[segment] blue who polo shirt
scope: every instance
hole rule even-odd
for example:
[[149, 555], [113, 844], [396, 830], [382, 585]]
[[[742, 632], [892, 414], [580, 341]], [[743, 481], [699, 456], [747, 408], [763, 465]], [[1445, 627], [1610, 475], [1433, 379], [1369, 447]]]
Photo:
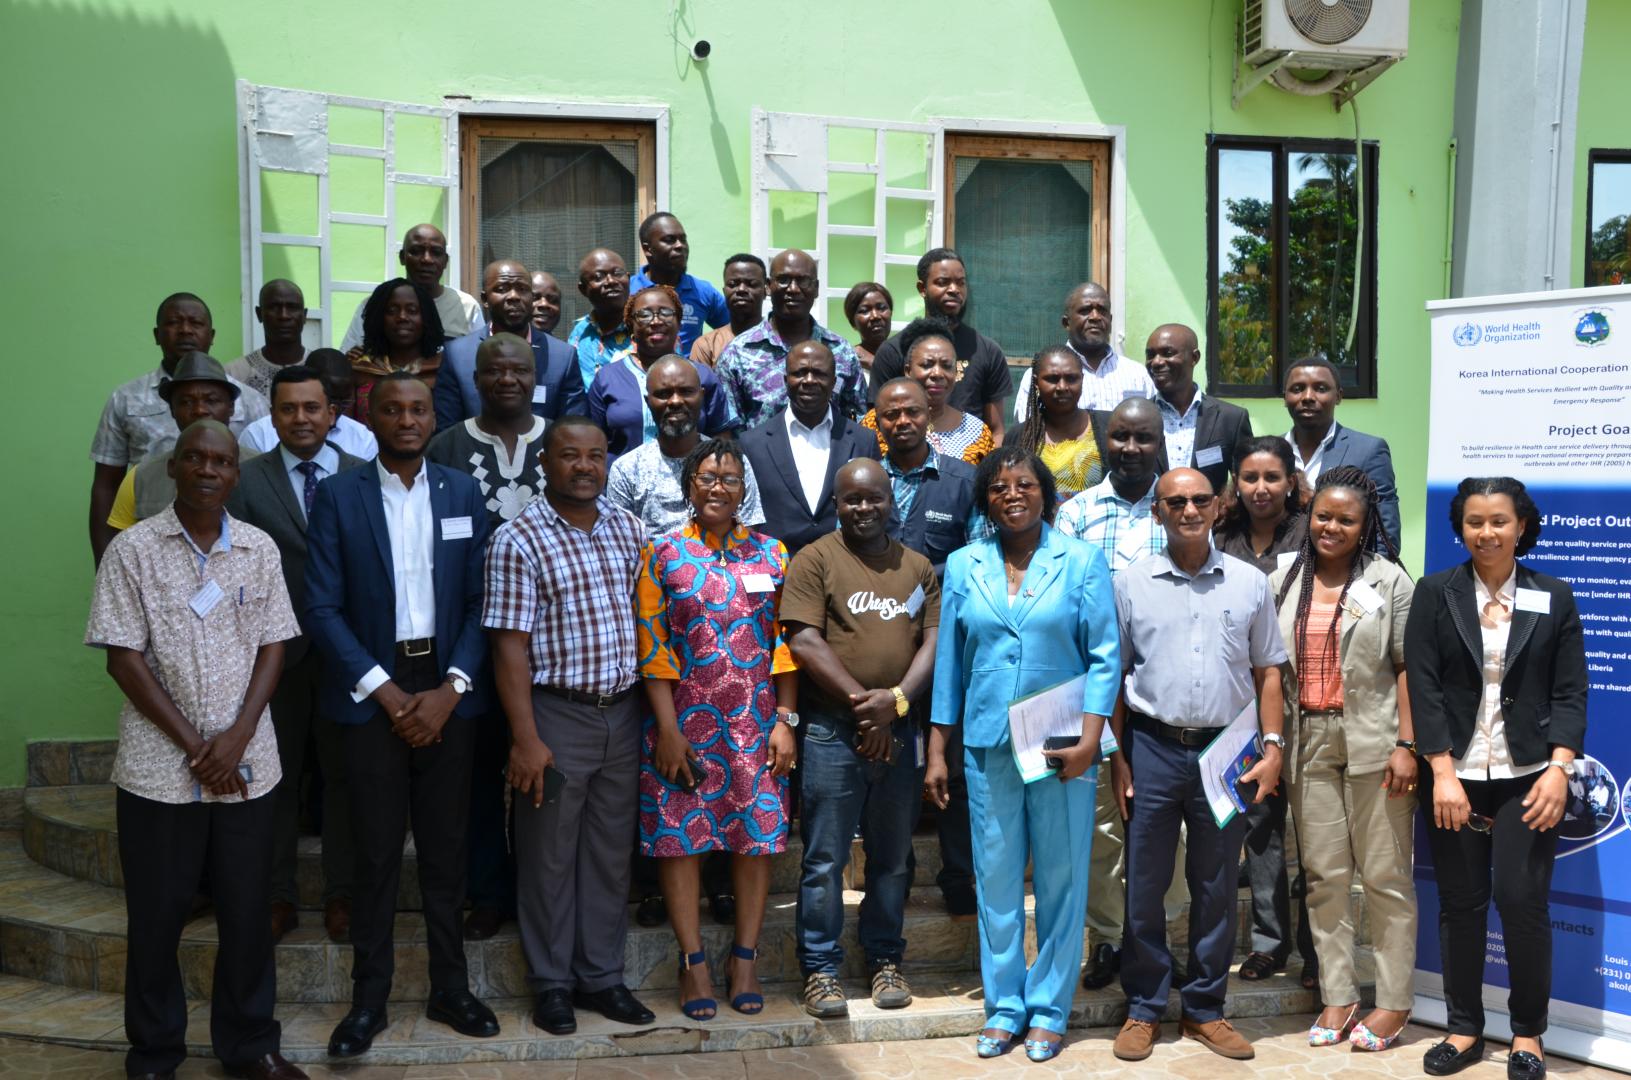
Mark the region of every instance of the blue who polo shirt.
[[[682, 277], [676, 289], [683, 309], [680, 315], [679, 354], [687, 357], [694, 342], [705, 332], [704, 325], [715, 328], [730, 324], [730, 314], [725, 298], [718, 288], [709, 282], [686, 273]], [[649, 265], [643, 265], [629, 280], [630, 296], [654, 284], [649, 275]]]

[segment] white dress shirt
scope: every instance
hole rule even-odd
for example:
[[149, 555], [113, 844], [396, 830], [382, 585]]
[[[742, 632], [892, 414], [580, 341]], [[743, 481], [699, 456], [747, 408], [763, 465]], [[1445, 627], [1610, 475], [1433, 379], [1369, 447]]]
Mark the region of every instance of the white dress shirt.
[[[349, 454], [365, 461], [375, 459], [378, 451], [376, 439], [368, 428], [350, 417], [340, 413], [326, 440]], [[270, 416], [265, 416], [249, 424], [239, 437], [240, 445], [255, 450], [260, 453], [268, 453], [279, 446], [280, 441]]]
[[[1104, 411], [1112, 410], [1127, 397], [1155, 398], [1157, 394], [1153, 381], [1143, 365], [1120, 356], [1111, 345], [1096, 369], [1091, 368], [1083, 356], [1083, 385], [1078, 404], [1080, 408]], [[1028, 398], [1033, 374], [1028, 368], [1021, 377], [1015, 402], [1015, 423], [1023, 422], [1028, 410]], [[1065, 345], [1080, 358], [1080, 352], [1067, 340]]]
[[1199, 406], [1204, 394], [1197, 385], [1188, 411], [1180, 414], [1176, 406], [1158, 394], [1154, 399], [1162, 416], [1169, 467], [1174, 468], [1189, 467], [1192, 459], [1199, 415]]
[[[404, 485], [397, 475], [376, 462], [381, 484], [384, 516], [389, 536], [395, 591], [395, 638], [398, 642], [435, 637], [434, 552], [435, 522], [430, 500], [426, 463], [422, 460], [411, 488]], [[377, 664], [358, 683], [351, 695], [359, 703], [390, 678]], [[456, 667], [449, 667], [448, 673], [469, 681], [468, 675]]]
[[823, 490], [830, 456], [833, 421], [830, 410], [821, 422], [813, 427], [808, 427], [798, 420], [790, 407], [785, 412], [785, 419], [795, 466], [807, 508], [815, 513]]
[[[296, 505], [300, 507], [304, 516], [305, 508], [304, 499], [305, 477], [298, 467], [304, 462], [279, 443], [278, 450], [284, 468], [295, 497]], [[337, 473], [339, 461], [338, 452], [330, 445], [324, 444], [310, 460], [318, 466], [316, 477], [319, 482]]]
[[1501, 696], [1511, 616], [1514, 607], [1516, 566], [1494, 598], [1499, 607], [1491, 607], [1492, 597], [1482, 578], [1475, 573], [1475, 605], [1478, 611], [1483, 653], [1483, 695], [1477, 723], [1465, 756], [1453, 761], [1459, 779], [1480, 781], [1521, 777], [1539, 772], [1547, 767], [1546, 761], [1524, 766], [1514, 765], [1505, 733]]
[[1298, 443], [1295, 429], [1289, 430], [1284, 438], [1290, 444], [1296, 465], [1303, 473], [1311, 486], [1315, 484], [1323, 468], [1323, 454], [1334, 442], [1339, 428], [1334, 419], [1326, 436], [1317, 446], [1313, 454], [1305, 461]]

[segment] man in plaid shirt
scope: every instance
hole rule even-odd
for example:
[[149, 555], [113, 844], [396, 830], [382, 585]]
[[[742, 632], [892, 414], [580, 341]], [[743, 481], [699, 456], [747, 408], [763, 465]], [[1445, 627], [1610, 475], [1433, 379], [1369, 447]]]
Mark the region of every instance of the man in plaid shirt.
[[515, 837], [518, 877], [518, 920], [535, 998], [534, 1023], [554, 1035], [576, 1031], [574, 1005], [590, 1008], [615, 1021], [643, 1026], [655, 1019], [624, 984], [623, 962], [630, 866], [628, 838], [634, 834], [644, 700], [637, 693], [634, 593], [645, 536], [639, 520], [603, 497], [607, 475], [607, 436], [585, 418], [565, 417], [553, 424], [543, 441], [544, 492], [495, 533], [486, 564], [487, 587], [482, 622], [491, 639], [497, 689], [512, 735], [506, 782], [516, 790]]
[[[1063, 533], [1099, 546], [1115, 575], [1145, 556], [1164, 550], [1167, 533], [1153, 515], [1154, 491], [1163, 460], [1165, 426], [1157, 405], [1145, 397], [1124, 399], [1113, 411], [1105, 433], [1109, 471], [1104, 481], [1070, 499], [1059, 511], [1054, 525]], [[1096, 886], [1090, 889], [1088, 906], [1089, 952], [1082, 985], [1089, 989], [1101, 988], [1113, 981], [1119, 969], [1119, 946], [1125, 914], [1124, 871], [1125, 826], [1115, 800], [1113, 784], [1102, 784], [1097, 799], [1090, 875]], [[1186, 851], [1181, 838], [1177, 849], [1178, 871], [1164, 900], [1170, 922], [1188, 898], [1181, 870]]]

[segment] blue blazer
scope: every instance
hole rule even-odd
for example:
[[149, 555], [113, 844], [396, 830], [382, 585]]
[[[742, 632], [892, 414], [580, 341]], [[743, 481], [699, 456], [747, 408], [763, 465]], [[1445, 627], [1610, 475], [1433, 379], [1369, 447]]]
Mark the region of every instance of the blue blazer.
[[[433, 397], [438, 432], [480, 413], [481, 403], [474, 381], [476, 350], [491, 334], [484, 319], [470, 334], [446, 343]], [[587, 399], [575, 351], [562, 340], [533, 330], [532, 345], [535, 358], [535, 386], [546, 387], [546, 401], [532, 405], [533, 414], [552, 420], [562, 416], [587, 414]]]
[[[394, 572], [378, 468], [372, 463], [331, 476], [319, 484], [308, 526], [305, 627], [325, 661], [319, 711], [325, 718], [344, 724], [363, 724], [378, 710], [371, 697], [354, 703], [350, 691], [376, 664], [394, 678], [396, 651]], [[462, 698], [455, 715], [476, 716], [488, 708], [480, 689], [488, 651], [479, 622], [484, 592], [484, 561], [490, 529], [488, 513], [475, 481], [461, 472], [426, 462], [434, 531], [434, 583], [437, 656], [442, 675], [452, 665], [469, 674], [474, 688]], [[443, 539], [443, 520], [468, 517], [472, 535], [462, 539]]]
[[1382, 523], [1397, 550], [1400, 544], [1401, 526], [1399, 502], [1389, 446], [1385, 439], [1334, 424], [1337, 430], [1332, 444], [1323, 452], [1321, 472], [1339, 465], [1357, 466], [1364, 471], [1377, 486]]
[[1029, 566], [1018, 597], [1010, 607], [1000, 541], [994, 536], [951, 552], [945, 568], [931, 718], [936, 725], [962, 725], [964, 746], [983, 749], [1003, 745], [1009, 741], [1008, 707], [1013, 700], [1087, 673], [1081, 711], [1108, 717], [1113, 709], [1122, 675], [1117, 618], [1109, 568], [1097, 546], [1068, 537], [1044, 523], [1042, 541]]

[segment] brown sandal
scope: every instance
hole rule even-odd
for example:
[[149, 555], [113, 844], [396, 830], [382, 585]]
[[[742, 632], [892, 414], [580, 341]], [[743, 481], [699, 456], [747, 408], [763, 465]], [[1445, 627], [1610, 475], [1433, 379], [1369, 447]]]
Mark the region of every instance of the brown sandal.
[[1259, 952], [1251, 952], [1242, 962], [1238, 970], [1239, 978], [1248, 981], [1262, 981], [1283, 967], [1283, 963], [1277, 963], [1272, 956]]

